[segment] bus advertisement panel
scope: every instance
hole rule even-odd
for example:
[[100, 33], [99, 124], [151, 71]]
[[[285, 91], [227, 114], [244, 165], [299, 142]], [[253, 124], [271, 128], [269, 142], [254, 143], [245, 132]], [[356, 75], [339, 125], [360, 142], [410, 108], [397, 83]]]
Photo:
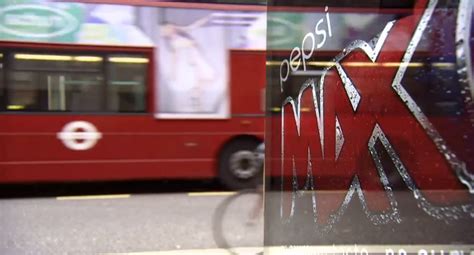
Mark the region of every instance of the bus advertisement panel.
[[[450, 1], [426, 0], [400, 1], [383, 1], [269, 1], [268, 14], [267, 97], [266, 156], [265, 237], [266, 254], [472, 254], [474, 241], [474, 171], [473, 147], [474, 143], [472, 44], [474, 40], [472, 22], [473, 4], [470, 0]], [[273, 248], [283, 245], [283, 251]]]

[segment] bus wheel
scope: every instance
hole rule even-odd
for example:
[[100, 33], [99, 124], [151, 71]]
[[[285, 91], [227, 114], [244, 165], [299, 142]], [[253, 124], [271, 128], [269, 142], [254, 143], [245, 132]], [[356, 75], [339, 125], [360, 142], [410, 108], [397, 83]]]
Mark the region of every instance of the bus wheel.
[[255, 188], [258, 181], [262, 181], [262, 170], [259, 165], [261, 165], [256, 161], [255, 150], [260, 142], [256, 139], [240, 139], [231, 142], [225, 146], [221, 153], [219, 161], [219, 178], [222, 183], [229, 188], [236, 190], [242, 189]]

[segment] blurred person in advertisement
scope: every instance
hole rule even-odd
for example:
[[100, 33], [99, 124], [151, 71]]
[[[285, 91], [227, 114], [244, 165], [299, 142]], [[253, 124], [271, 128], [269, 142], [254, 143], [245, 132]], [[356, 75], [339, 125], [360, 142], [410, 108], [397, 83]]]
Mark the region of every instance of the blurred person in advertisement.
[[168, 80], [176, 90], [185, 91], [189, 92], [189, 97], [184, 96], [175, 98], [174, 103], [175, 108], [191, 112], [201, 112], [205, 110], [204, 104], [206, 99], [204, 93], [204, 89], [207, 84], [212, 84], [216, 78], [216, 72], [212, 66], [208, 63], [200, 46], [196, 41], [191, 34], [192, 31], [207, 23], [209, 18], [205, 17], [187, 26], [180, 26], [169, 23], [164, 24], [161, 28], [161, 34], [170, 51], [170, 66], [174, 67], [167, 74]]

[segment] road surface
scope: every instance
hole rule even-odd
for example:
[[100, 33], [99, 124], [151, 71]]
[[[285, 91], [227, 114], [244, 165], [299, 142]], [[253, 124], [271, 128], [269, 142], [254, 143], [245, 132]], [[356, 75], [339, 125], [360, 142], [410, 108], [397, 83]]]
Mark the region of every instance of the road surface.
[[[126, 194], [53, 197], [0, 199], [0, 254], [94, 254], [103, 253], [110, 254], [170, 251], [194, 250], [198, 254], [210, 253], [219, 247], [213, 235], [213, 219], [216, 208], [235, 193], [229, 192], [207, 192], [144, 194]], [[245, 247], [261, 247], [263, 240], [263, 216], [261, 212], [255, 219], [249, 216], [258, 201], [258, 196], [254, 194], [234, 200], [224, 216], [224, 233], [232, 246]], [[222, 254], [222, 250], [217, 250]]]

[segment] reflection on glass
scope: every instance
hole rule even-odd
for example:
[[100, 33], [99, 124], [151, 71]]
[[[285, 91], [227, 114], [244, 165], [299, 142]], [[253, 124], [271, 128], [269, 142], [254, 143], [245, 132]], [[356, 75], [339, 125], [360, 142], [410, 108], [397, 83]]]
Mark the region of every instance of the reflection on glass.
[[[297, 247], [292, 253], [298, 254], [306, 251], [347, 253], [378, 254], [403, 254], [411, 248], [410, 254], [441, 254], [445, 252], [457, 254], [472, 252], [473, 237], [474, 209], [473, 198], [474, 180], [472, 98], [472, 84], [469, 79], [472, 54], [469, 50], [473, 38], [464, 34], [471, 32], [472, 1], [457, 1], [413, 0], [402, 3], [395, 1], [318, 1], [269, 1], [268, 22], [267, 89], [270, 93], [268, 109], [272, 110], [267, 119], [266, 156], [268, 180], [267, 184], [265, 237], [266, 245], [284, 245]], [[364, 247], [356, 247], [361, 243], [370, 245]], [[435, 248], [427, 243], [442, 245]], [[373, 244], [383, 245], [375, 250]], [[411, 244], [422, 244], [415, 248]]]

